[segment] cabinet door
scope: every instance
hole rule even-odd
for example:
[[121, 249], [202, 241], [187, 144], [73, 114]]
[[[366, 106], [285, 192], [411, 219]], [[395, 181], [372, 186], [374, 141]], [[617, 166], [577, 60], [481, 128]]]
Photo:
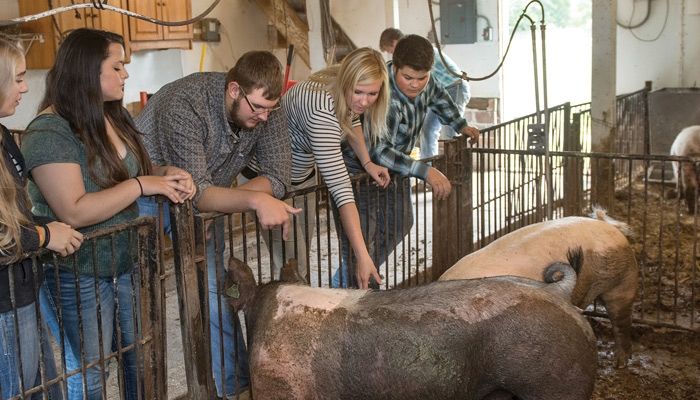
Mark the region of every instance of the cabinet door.
[[[100, 29], [116, 33], [122, 36], [124, 40], [126, 61], [129, 62], [130, 58], [130, 46], [128, 26], [128, 17], [115, 11], [107, 10], [101, 11], [96, 9], [92, 9], [93, 18], [92, 19], [94, 29]], [[109, 4], [116, 7], [126, 9], [126, 0], [111, 0]]]
[[[182, 21], [190, 19], [192, 15], [191, 10], [191, 0], [161, 0], [162, 13], [161, 14], [164, 21]], [[163, 39], [167, 40], [180, 39], [192, 39], [192, 25], [184, 25], [182, 26], [164, 26], [163, 28], [164, 32]]]
[[[132, 17], [129, 22], [130, 37], [132, 41], [162, 40], [163, 36], [162, 26], [138, 19]], [[157, 18], [161, 18], [160, 5], [161, 0], [128, 0], [128, 8], [129, 10], [142, 15]]]
[[[21, 24], [21, 28], [23, 32], [42, 34], [44, 38], [43, 44], [38, 41], [33, 42], [26, 56], [27, 69], [49, 69], [53, 64], [56, 52], [56, 42], [54, 39], [54, 29], [50, 18], [43, 18], [41, 19]], [[48, 0], [19, 0], [18, 4], [20, 16], [37, 14], [48, 10]]]
[[[125, 36], [124, 23], [123, 18], [128, 18], [119, 13], [114, 11], [106, 10], [103, 11], [95, 9], [91, 9], [94, 16], [93, 19], [93, 27], [95, 28], [117, 33], [124, 37]], [[125, 5], [126, 1], [116, 0], [111, 0], [108, 4], [120, 8], [126, 8]]]
[[[64, 37], [72, 31], [79, 28], [92, 27], [91, 9], [86, 8], [60, 13], [55, 15], [56, 21], [62, 37], [57, 37], [57, 42], [59, 45], [63, 37]], [[53, 0], [51, 5], [55, 8], [73, 5], [74, 1], [67, 0]]]

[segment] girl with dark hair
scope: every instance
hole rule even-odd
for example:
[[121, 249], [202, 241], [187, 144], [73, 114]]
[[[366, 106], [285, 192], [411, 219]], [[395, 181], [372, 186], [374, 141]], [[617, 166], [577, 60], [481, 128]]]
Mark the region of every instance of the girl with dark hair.
[[[55, 377], [55, 365], [44, 322], [37, 312], [37, 291], [42, 275], [41, 269], [34, 270], [33, 261], [25, 255], [44, 247], [66, 256], [79, 248], [83, 238], [81, 234], [62, 222], [50, 222], [46, 224], [37, 224], [29, 210], [30, 205], [26, 193], [26, 169], [23, 157], [8, 130], [0, 124], [0, 145], [3, 153], [0, 162], [0, 398], [9, 398]], [[25, 59], [22, 50], [12, 43], [0, 37], [0, 118], [13, 115], [23, 93], [27, 92]], [[40, 374], [40, 359], [43, 355], [44, 369]], [[52, 398], [59, 398], [60, 393], [52, 393]]]
[[[194, 196], [195, 187], [189, 174], [177, 167], [152, 167], [134, 124], [123, 105], [124, 83], [129, 76], [124, 67], [124, 49], [122, 37], [114, 33], [89, 29], [77, 29], [67, 36], [59, 48], [54, 66], [47, 75], [46, 94], [37, 117], [30, 123], [22, 147], [31, 176], [29, 192], [37, 214], [56, 218], [78, 228], [84, 233], [134, 220], [139, 216], [136, 200], [139, 196], [163, 195], [178, 204]], [[138, 269], [134, 270], [136, 248], [128, 232], [124, 231], [107, 238], [97, 239], [96, 243], [78, 252], [75, 261], [48, 267], [42, 300], [62, 317], [62, 332], [58, 332], [58, 324], [50, 322], [54, 336], [63, 333], [67, 367], [71, 372], [112, 352], [114, 345], [129, 346], [136, 341], [138, 299]], [[68, 377], [69, 398], [83, 398], [83, 385], [88, 398], [102, 398], [105, 394], [106, 363], [98, 362], [83, 373]], [[137, 398], [137, 369], [135, 351], [131, 350], [122, 354], [125, 398]]]

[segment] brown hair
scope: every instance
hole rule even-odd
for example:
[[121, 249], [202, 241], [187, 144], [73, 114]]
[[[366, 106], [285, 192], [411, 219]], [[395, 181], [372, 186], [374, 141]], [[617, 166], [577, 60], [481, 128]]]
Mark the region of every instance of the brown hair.
[[[109, 120], [117, 133], [137, 159], [141, 175], [151, 174], [151, 164], [134, 123], [127, 111], [122, 105], [122, 100], [104, 101], [100, 81], [102, 62], [109, 56], [109, 46], [114, 43], [124, 46], [123, 38], [118, 34], [100, 30], [82, 28], [72, 31], [59, 46], [54, 66], [49, 70], [46, 80], [46, 94], [39, 108], [41, 110], [51, 106], [56, 114], [67, 120], [75, 134], [85, 146], [87, 155], [89, 173], [92, 179], [103, 188], [113, 186], [129, 178], [128, 170], [107, 135], [105, 118]], [[98, 164], [104, 169], [104, 173], [98, 173]]]
[[264, 97], [268, 100], [274, 100], [281, 97], [283, 83], [282, 66], [278, 59], [271, 53], [267, 51], [249, 51], [244, 54], [228, 72], [226, 78], [226, 85], [227, 89], [230, 83], [234, 81], [240, 85], [246, 93], [250, 93], [256, 89], [262, 88]]
[[417, 71], [431, 71], [434, 60], [434, 52], [431, 43], [424, 37], [412, 34], [405, 37], [398, 42], [394, 51], [392, 60], [393, 66], [399, 69], [405, 66], [407, 66]]
[[384, 51], [388, 47], [389, 47], [396, 41], [400, 40], [404, 37], [403, 32], [396, 28], [387, 28], [381, 33], [380, 37], [379, 46], [380, 50]]

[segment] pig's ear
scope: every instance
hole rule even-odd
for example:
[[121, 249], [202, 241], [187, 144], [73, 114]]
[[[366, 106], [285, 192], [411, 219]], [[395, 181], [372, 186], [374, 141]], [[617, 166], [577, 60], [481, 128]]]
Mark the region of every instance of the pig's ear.
[[229, 264], [224, 283], [223, 293], [231, 306], [237, 311], [245, 311], [255, 295], [256, 287], [257, 286], [252, 271], [248, 265], [232, 256], [229, 260]]
[[280, 276], [280, 281], [287, 283], [296, 283], [307, 284], [307, 283], [303, 276], [301, 276], [298, 270], [298, 263], [296, 259], [291, 258], [284, 266], [281, 271]]

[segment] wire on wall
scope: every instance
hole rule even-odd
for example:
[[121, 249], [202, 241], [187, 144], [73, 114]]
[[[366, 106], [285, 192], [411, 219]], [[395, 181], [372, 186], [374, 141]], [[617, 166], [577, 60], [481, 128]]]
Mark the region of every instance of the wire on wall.
[[221, 0], [214, 0], [212, 4], [202, 13], [190, 19], [181, 21], [166, 21], [146, 16], [127, 10], [107, 4], [107, 0], [102, 1], [94, 0], [89, 3], [83, 3], [60, 7], [36, 14], [0, 21], [0, 27], [10, 26], [32, 21], [51, 16], [64, 12], [88, 8], [96, 8], [102, 10], [108, 10], [120, 13], [130, 17], [139, 19], [159, 25], [168, 26], [179, 26], [191, 24], [200, 20], [211, 12]]
[[[662, 34], [665, 30], [668, 22], [669, 12], [670, 5], [668, 0], [665, 1], [666, 7], [664, 21], [659, 31], [656, 36], [650, 39], [643, 38], [638, 35], [634, 30], [637, 26], [641, 26], [641, 24], [636, 25], [630, 28], [626, 26], [621, 25], [618, 23], [621, 27], [629, 29], [630, 33], [638, 40], [642, 42], [653, 42], [659, 39]], [[647, 15], [643, 23], [648, 19], [650, 13], [651, 12], [647, 11]], [[633, 9], [632, 13], [634, 13], [634, 2], [633, 5]], [[651, 0], [648, 0], [647, 4], [648, 6], [648, 2]]]
[[646, 12], [644, 18], [638, 24], [631, 25], [632, 20], [634, 17], [636, 6], [636, 1], [632, 0], [632, 9], [630, 15], [629, 20], [627, 24], [622, 23], [619, 19], [616, 18], [617, 25], [623, 28], [628, 29], [634, 29], [639, 27], [645, 24], [648, 20], [650, 16], [650, 4], [651, 0], [646, 0]]
[[478, 77], [469, 77], [465, 71], [454, 72], [445, 61], [437, 33], [436, 26], [436, 22], [439, 18], [435, 19], [432, 8], [433, 0], [428, 0], [428, 5], [431, 24], [431, 30], [432, 34], [435, 39], [435, 43], [440, 57], [448, 72], [454, 76], [469, 81], [481, 81], [486, 80], [494, 76], [501, 69], [508, 54], [511, 45], [518, 27], [523, 18], [525, 18], [529, 20], [531, 27], [534, 27], [535, 21], [527, 15], [526, 12], [530, 5], [534, 3], [539, 4], [542, 11], [542, 18], [540, 22], [543, 30], [544, 28], [544, 9], [541, 3], [537, 0], [530, 1], [523, 10], [514, 27], [510, 35], [507, 47], [504, 54], [495, 70], [486, 76]]

